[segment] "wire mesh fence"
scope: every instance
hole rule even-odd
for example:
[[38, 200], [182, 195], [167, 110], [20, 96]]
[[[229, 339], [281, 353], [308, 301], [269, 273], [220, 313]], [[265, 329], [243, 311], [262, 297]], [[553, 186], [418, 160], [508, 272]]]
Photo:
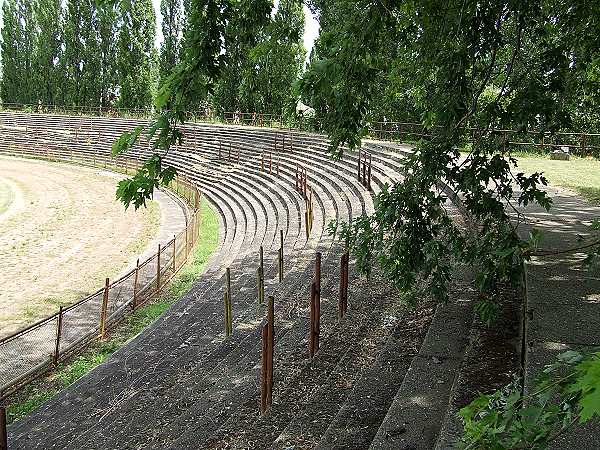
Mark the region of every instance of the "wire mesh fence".
[[[0, 400], [62, 359], [80, 349], [87, 343], [98, 338], [122, 319], [125, 315], [159, 294], [161, 290], [186, 262], [199, 234], [199, 209], [201, 194], [190, 181], [178, 177], [168, 188], [180, 193], [190, 207], [186, 227], [169, 241], [159, 246], [155, 253], [119, 279], [107, 283], [103, 288], [50, 316], [13, 334], [0, 339]], [[137, 161], [125, 159], [118, 161], [104, 154], [86, 155], [68, 152], [56, 146], [43, 148], [39, 146], [11, 145], [11, 151], [14, 156], [44, 158], [60, 161], [75, 162], [98, 167], [111, 167], [121, 172], [139, 166]]]

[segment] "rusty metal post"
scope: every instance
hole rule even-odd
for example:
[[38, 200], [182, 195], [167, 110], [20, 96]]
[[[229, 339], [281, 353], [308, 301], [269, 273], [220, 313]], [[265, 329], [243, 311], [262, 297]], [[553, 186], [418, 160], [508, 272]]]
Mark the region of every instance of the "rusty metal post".
[[306, 239], [308, 240], [310, 236], [309, 223], [309, 213], [308, 208], [305, 212], [305, 223]]
[[272, 403], [273, 370], [274, 325], [274, 297], [269, 295], [268, 302], [268, 311], [267, 315], [268, 331], [267, 374], [267, 404], [270, 406]]
[[299, 187], [299, 167], [298, 163], [296, 163], [295, 180], [295, 187], [297, 191], [299, 190], [298, 185]]
[[100, 322], [100, 338], [103, 339], [105, 335], [106, 327], [107, 309], [109, 296], [110, 282], [109, 278], [106, 278], [105, 282], [105, 286], [103, 294], [103, 299], [101, 307]]
[[316, 289], [316, 284], [313, 280], [310, 287], [310, 304], [309, 335], [308, 339], [309, 351], [309, 356], [312, 358], [315, 352], [315, 331], [316, 309], [315, 305]]
[[185, 237], [185, 258], [187, 262], [187, 260], [189, 251], [188, 234], [188, 220], [186, 215], [185, 220], [185, 231], [184, 229]]
[[321, 289], [321, 264], [322, 256], [320, 252], [317, 252], [315, 262], [315, 335], [316, 335], [314, 348], [316, 353], [319, 349], [320, 343], [320, 311]]
[[358, 179], [361, 184], [362, 184], [361, 175], [361, 171], [362, 153], [362, 148], [359, 148], [358, 159]]
[[224, 293], [224, 326], [225, 334], [228, 338], [229, 334], [229, 317], [228, 298], [228, 294], [226, 290]]
[[307, 170], [308, 169], [304, 168], [303, 183], [303, 189], [304, 195], [306, 198], [307, 194]]
[[4, 406], [0, 406], [0, 450], [8, 450], [8, 445], [7, 424], [7, 419], [6, 410]]
[[363, 186], [366, 186], [366, 181], [367, 157], [366, 153], [367, 152], [363, 153], [363, 161], [361, 165], [362, 167], [362, 182]]
[[347, 312], [348, 304], [348, 294], [349, 272], [349, 253], [347, 252], [345, 253], [344, 264], [344, 296], [343, 300], [344, 312], [344, 316]]
[[283, 234], [283, 230], [280, 230], [280, 239], [279, 260], [279, 282], [282, 282], [284, 277], [284, 247], [283, 243], [284, 241]]
[[260, 410], [261, 414], [265, 413], [267, 409], [267, 395], [268, 391], [267, 386], [267, 381], [268, 377], [267, 373], [268, 345], [268, 323], [262, 327], [262, 355], [261, 378], [261, 399]]
[[218, 157], [220, 161], [222, 157], [222, 144], [220, 140], [219, 142], [219, 148]]
[[261, 155], [261, 172], [264, 172], [264, 150]]
[[273, 153], [269, 152], [269, 174], [272, 175], [272, 154]]
[[53, 363], [55, 367], [58, 363], [60, 354], [60, 343], [62, 331], [63, 315], [63, 306], [60, 306], [58, 315], [57, 320], [57, 331], [56, 336], [55, 351], [53, 357]]
[[368, 173], [367, 183], [369, 191], [371, 190], [371, 186], [372, 168], [372, 154], [369, 154], [369, 158]]
[[133, 299], [132, 308], [134, 311], [137, 306], [138, 300], [138, 288], [139, 268], [139, 258], [138, 258], [136, 263], [136, 267], [134, 275], [134, 280]]
[[226, 270], [226, 278], [227, 306], [228, 312], [227, 310], [228, 324], [228, 335], [232, 335], [232, 306], [231, 283], [231, 274], [229, 266]]
[[161, 255], [161, 245], [159, 242], [158, 246], [157, 255], [157, 270], [156, 277], [157, 281], [156, 292], [157, 297], [160, 293], [161, 283], [160, 277], [161, 279], [161, 266], [160, 268], [161, 263], [160, 259]]
[[340, 275], [339, 298], [338, 303], [339, 315], [339, 319], [343, 318], [347, 310], [347, 295], [348, 273], [348, 262], [349, 256], [347, 252], [341, 256], [340, 265]]
[[229, 147], [228, 156], [229, 162], [231, 159], [231, 149], [232, 145], [230, 141], [229, 143]]
[[172, 267], [173, 275], [175, 274], [176, 270], [176, 236], [174, 233], [173, 246], [173, 260]]

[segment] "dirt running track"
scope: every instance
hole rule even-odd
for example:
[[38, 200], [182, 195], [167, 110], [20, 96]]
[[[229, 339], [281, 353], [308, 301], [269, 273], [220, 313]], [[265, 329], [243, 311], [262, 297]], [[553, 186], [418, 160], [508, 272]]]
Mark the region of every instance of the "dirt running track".
[[5, 206], [4, 211], [0, 210], [0, 338], [48, 314], [56, 311], [59, 305], [69, 304], [96, 290], [103, 285], [104, 277], [117, 275], [157, 234], [159, 226], [159, 207], [153, 202], [149, 209], [136, 212], [132, 209], [125, 211], [123, 206], [115, 201], [116, 176], [102, 171], [55, 163], [0, 157], [0, 185], [4, 186], [0, 200]]

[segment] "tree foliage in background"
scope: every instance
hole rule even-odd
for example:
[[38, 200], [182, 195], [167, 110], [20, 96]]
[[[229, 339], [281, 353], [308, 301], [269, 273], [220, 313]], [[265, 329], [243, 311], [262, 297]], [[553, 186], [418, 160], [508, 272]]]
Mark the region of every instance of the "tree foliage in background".
[[159, 70], [159, 82], [163, 83], [170, 74], [174, 67], [178, 64], [180, 57], [180, 42], [183, 25], [182, 15], [183, 13], [181, 0], [161, 0], [160, 8], [162, 17], [162, 28], [163, 40], [160, 51]]
[[118, 49], [117, 44], [118, 27], [119, 11], [116, 4], [108, 4], [97, 9], [97, 29], [99, 44], [97, 50], [100, 63], [98, 79], [99, 89], [99, 97], [95, 106], [107, 107], [114, 105], [116, 99], [118, 94], [119, 78], [116, 54]]
[[222, 112], [240, 111], [246, 99], [242, 99], [240, 88], [242, 81], [243, 73], [251, 69], [252, 63], [250, 53], [258, 43], [265, 39], [274, 0], [232, 0], [229, 5], [230, 17], [226, 26], [224, 40], [224, 65], [215, 90], [215, 94], [212, 98], [212, 103], [217, 111]]
[[117, 55], [120, 93], [118, 102], [118, 106], [129, 109], [146, 108], [152, 105], [156, 65], [156, 53], [154, 45], [156, 31], [155, 26], [156, 20], [151, 0], [121, 0], [121, 24], [118, 41], [118, 51]]
[[36, 99], [43, 104], [55, 104], [59, 97], [61, 80], [59, 66], [59, 59], [61, 55], [61, 45], [62, 41], [61, 30], [62, 12], [60, 0], [38, 0], [34, 4], [35, 20], [38, 30], [36, 36], [33, 65], [33, 83], [36, 89]]
[[264, 37], [249, 51], [249, 62], [242, 72], [241, 81], [239, 88], [240, 104], [241, 110], [284, 115], [293, 113], [296, 102], [296, 94], [294, 90], [294, 84], [299, 79], [305, 58], [305, 51], [303, 43], [304, 29], [304, 14], [301, 1], [296, 0], [281, 0], [274, 17], [266, 29]]
[[64, 21], [64, 52], [61, 63], [63, 78], [62, 86], [63, 94], [63, 103], [67, 105], [86, 106], [97, 106], [98, 92], [98, 75], [100, 71], [100, 62], [97, 57], [99, 44], [96, 31], [95, 14], [95, 4], [93, 0], [68, 0], [66, 4], [66, 11]]
[[4, 0], [2, 7], [4, 25], [1, 32], [2, 36], [1, 50], [2, 64], [2, 76], [0, 88], [0, 94], [3, 99], [9, 99], [13, 102], [22, 102], [21, 94], [24, 90], [24, 84], [26, 79], [23, 75], [23, 62], [21, 58], [22, 52], [22, 38], [24, 31], [21, 23], [18, 5], [17, 4], [18, 0]]

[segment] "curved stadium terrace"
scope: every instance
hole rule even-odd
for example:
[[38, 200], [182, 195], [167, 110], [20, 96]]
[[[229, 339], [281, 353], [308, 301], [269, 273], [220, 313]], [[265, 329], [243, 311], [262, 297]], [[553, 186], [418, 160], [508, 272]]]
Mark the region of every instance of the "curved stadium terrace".
[[[427, 303], [413, 311], [399, 303], [392, 288], [376, 275], [368, 281], [358, 275], [350, 261], [349, 309], [344, 318], [338, 320], [338, 295], [342, 246], [326, 230], [332, 218], [344, 221], [373, 210], [373, 194], [398, 178], [398, 168], [409, 147], [368, 141], [362, 147], [372, 158], [372, 191], [357, 181], [357, 152], [347, 152], [342, 159], [333, 161], [327, 154], [327, 140], [321, 135], [275, 129], [187, 123], [184, 127], [185, 143], [169, 153], [166, 161], [196, 185], [221, 216], [221, 245], [190, 292], [157, 321], [102, 364], [27, 417], [9, 427], [10, 449], [93, 448], [394, 448], [412, 443], [426, 449], [435, 446], [441, 431], [454, 421], [449, 402], [471, 321], [469, 301], [436, 309]], [[86, 164], [98, 158], [108, 158], [115, 138], [144, 121], [131, 119], [66, 116], [2, 112], [0, 153]], [[261, 332], [266, 306], [257, 302], [257, 274], [259, 247], [264, 246], [266, 296], [275, 296], [273, 403], [264, 416], [260, 414]], [[313, 358], [308, 357], [309, 292], [317, 252], [322, 253], [320, 348]], [[305, 217], [307, 202], [296, 188], [297, 165], [304, 167], [315, 210], [311, 231], [307, 234]], [[223, 301], [226, 267], [231, 269], [233, 334], [227, 338], [223, 330]], [[141, 143], [120, 158], [141, 161], [150, 155], [147, 143]], [[280, 232], [284, 235], [284, 279], [280, 283], [276, 272]], [[421, 418], [413, 423], [402, 423], [403, 414]], [[469, 296], [469, 290], [457, 288], [456, 297]]]

